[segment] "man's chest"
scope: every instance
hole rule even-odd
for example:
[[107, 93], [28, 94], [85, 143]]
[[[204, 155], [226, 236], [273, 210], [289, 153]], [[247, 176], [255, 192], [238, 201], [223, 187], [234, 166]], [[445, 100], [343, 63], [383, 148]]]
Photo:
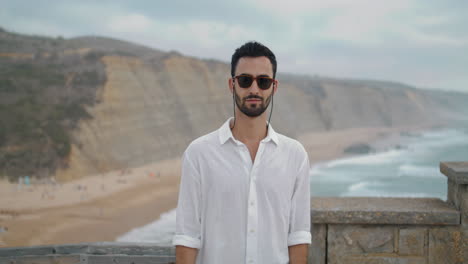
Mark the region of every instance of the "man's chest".
[[259, 142], [254, 142], [256, 143], [252, 143], [248, 144], [250, 143], [245, 144], [247, 148], [249, 151], [252, 162], [255, 162], [256, 155], [259, 148]]
[[201, 164], [200, 168], [202, 193], [208, 198], [221, 197], [226, 200], [238, 197], [248, 197], [253, 188], [258, 195], [276, 200], [278, 199], [285, 200], [291, 197], [297, 175], [297, 168], [286, 158], [275, 154], [272, 150], [259, 148], [253, 162], [249, 149], [247, 147], [235, 149], [231, 152], [213, 156], [205, 164]]

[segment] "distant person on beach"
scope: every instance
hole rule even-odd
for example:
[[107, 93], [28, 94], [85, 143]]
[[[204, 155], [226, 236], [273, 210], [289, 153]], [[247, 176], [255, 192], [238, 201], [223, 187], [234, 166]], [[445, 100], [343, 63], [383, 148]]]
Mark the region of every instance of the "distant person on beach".
[[[283, 263], [307, 263], [308, 244], [311, 244], [310, 220], [309, 159], [304, 147], [297, 141], [274, 131], [270, 121], [273, 105], [273, 97], [279, 87], [276, 78], [277, 63], [275, 56], [269, 48], [257, 42], [248, 42], [238, 48], [232, 56], [231, 65], [231, 77], [228, 82], [229, 89], [233, 96], [234, 116], [230, 118], [218, 129], [193, 141], [187, 148], [183, 156], [180, 189], [176, 214], [176, 232], [173, 238], [173, 243], [176, 247], [176, 263], [221, 264], [258, 263], [262, 264]], [[271, 102], [270, 117], [267, 122], [267, 109]]]

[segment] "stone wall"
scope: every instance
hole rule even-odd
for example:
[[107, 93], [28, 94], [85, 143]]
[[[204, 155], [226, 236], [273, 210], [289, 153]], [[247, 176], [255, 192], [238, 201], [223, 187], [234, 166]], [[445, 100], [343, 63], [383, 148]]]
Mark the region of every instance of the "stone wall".
[[0, 249], [0, 264], [29, 264], [33, 263], [38, 264], [116, 264], [145, 264], [149, 263], [168, 264], [175, 264], [175, 249], [171, 247], [162, 247], [144, 243], [133, 244], [126, 243], [102, 242], [100, 243], [72, 244], [68, 245], [60, 245], [38, 246], [19, 248], [8, 248]]
[[[468, 162], [448, 162], [440, 164], [441, 172], [448, 177], [448, 197], [446, 202], [435, 198], [380, 198], [366, 197], [344, 198], [314, 198], [311, 205], [313, 242], [309, 252], [309, 263], [318, 264], [448, 264], [468, 263]], [[0, 264], [37, 263], [118, 263], [138, 264], [145, 263], [175, 263], [174, 247], [166, 248], [148, 244], [92, 243], [88, 244], [45, 246], [18, 248], [8, 248], [0, 249]]]
[[433, 198], [375, 198], [367, 197], [345, 198], [317, 198], [312, 200], [312, 230], [313, 240], [309, 255], [309, 263], [322, 264], [419, 264], [468, 263], [468, 162], [447, 162], [440, 165], [441, 172], [448, 177], [448, 196], [447, 201]]

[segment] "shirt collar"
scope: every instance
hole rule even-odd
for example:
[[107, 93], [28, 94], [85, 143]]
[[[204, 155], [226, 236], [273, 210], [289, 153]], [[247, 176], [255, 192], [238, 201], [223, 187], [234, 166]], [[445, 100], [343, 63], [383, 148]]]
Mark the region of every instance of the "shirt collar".
[[[230, 128], [230, 122], [235, 118], [231, 117], [222, 125], [218, 131], [219, 131], [219, 140], [221, 145], [231, 138], [234, 142], [236, 142], [235, 138], [233, 136], [232, 132]], [[271, 125], [269, 125], [267, 136], [261, 141], [267, 142], [271, 140], [277, 145], [278, 145], [278, 136]]]

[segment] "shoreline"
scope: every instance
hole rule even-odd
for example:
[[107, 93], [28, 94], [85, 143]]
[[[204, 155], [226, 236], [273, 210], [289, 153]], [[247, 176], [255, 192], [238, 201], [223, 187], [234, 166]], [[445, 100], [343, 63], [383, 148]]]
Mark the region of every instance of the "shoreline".
[[[114, 171], [100, 175], [87, 177], [74, 181], [53, 186], [43, 185], [31, 186], [18, 191], [16, 184], [11, 184], [0, 181], [0, 226], [9, 229], [0, 233], [0, 247], [8, 247], [108, 241], [113, 241], [134, 229], [157, 221], [161, 215], [174, 209], [177, 205], [178, 189], [180, 178], [180, 159], [173, 159], [146, 165], [126, 172]], [[370, 144], [377, 152], [399, 144], [401, 132], [415, 132], [431, 130], [429, 125], [416, 127], [390, 128], [360, 128], [323, 132], [309, 133], [298, 138], [308, 152], [312, 165], [350, 156], [342, 152], [346, 147], [358, 143]]]
[[[162, 212], [169, 210], [177, 204], [177, 195], [178, 190], [180, 161], [176, 159], [159, 162], [133, 169], [127, 174], [122, 175], [120, 171], [113, 171], [97, 177], [87, 177], [74, 181], [62, 184], [53, 191], [51, 187], [39, 185], [26, 188], [18, 191], [14, 189], [16, 185], [3, 182], [0, 185], [0, 227], [8, 228], [6, 232], [0, 233], [0, 247], [9, 247], [108, 241], [114, 241], [116, 237], [138, 226], [144, 225], [158, 218]], [[12, 194], [18, 199], [18, 203], [12, 203], [5, 198]], [[101, 190], [101, 185], [93, 186], [96, 182], [101, 180], [105, 181], [105, 189]], [[39, 198], [48, 187], [49, 196], [44, 199]]]

